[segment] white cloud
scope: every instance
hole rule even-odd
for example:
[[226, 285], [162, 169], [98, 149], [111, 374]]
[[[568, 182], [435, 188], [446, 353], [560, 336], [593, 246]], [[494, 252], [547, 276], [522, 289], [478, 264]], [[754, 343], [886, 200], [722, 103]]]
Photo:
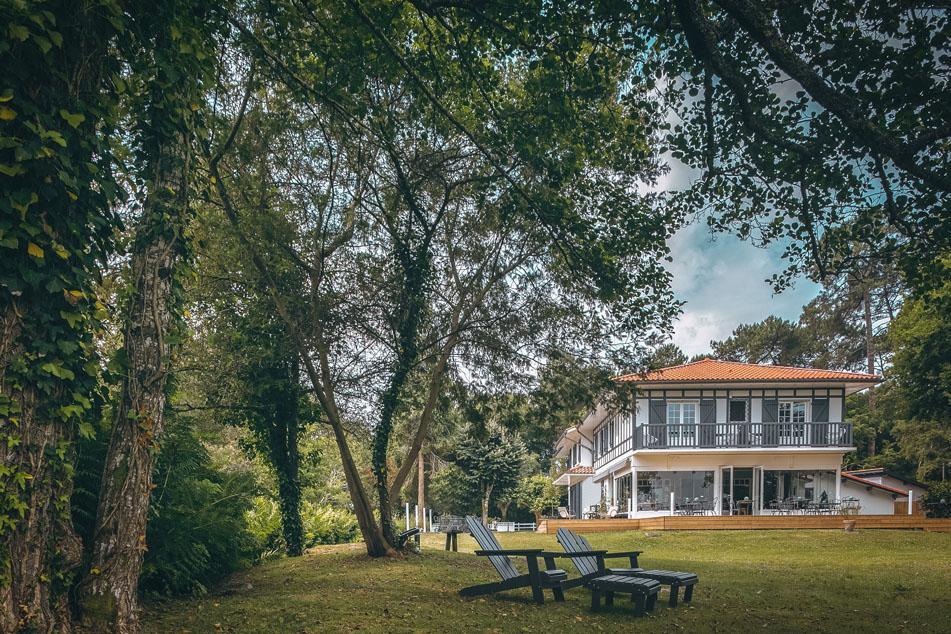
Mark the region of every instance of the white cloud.
[[695, 223], [682, 228], [671, 240], [673, 262], [668, 267], [673, 276], [673, 289], [676, 297], [686, 302], [682, 316], [675, 324], [673, 342], [682, 348], [688, 356], [709, 351], [709, 342], [726, 338], [739, 324], [760, 321], [770, 315], [796, 320], [803, 306], [817, 294], [818, 286], [802, 279], [795, 287], [775, 296], [766, 279], [784, 267], [777, 249], [760, 249], [731, 235], [721, 234], [712, 235], [703, 223]]

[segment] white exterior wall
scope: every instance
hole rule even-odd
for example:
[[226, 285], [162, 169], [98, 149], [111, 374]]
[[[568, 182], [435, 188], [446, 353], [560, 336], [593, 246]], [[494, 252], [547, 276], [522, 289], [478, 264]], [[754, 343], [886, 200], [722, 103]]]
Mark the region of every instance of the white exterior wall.
[[671, 471], [716, 470], [721, 466], [750, 467], [762, 467], [767, 470], [823, 470], [834, 471], [841, 463], [844, 452], [840, 451], [829, 452], [799, 451], [790, 450], [769, 452], [765, 451], [735, 452], [718, 450], [714, 451], [687, 453], [650, 453], [642, 451], [635, 454], [632, 460], [636, 469], [650, 471]]
[[[841, 484], [841, 494], [843, 498], [850, 497], [859, 499], [860, 508], [859, 515], [893, 515], [895, 511], [895, 499], [892, 494], [873, 487], [869, 487], [845, 478]], [[899, 497], [898, 499], [908, 499]]]

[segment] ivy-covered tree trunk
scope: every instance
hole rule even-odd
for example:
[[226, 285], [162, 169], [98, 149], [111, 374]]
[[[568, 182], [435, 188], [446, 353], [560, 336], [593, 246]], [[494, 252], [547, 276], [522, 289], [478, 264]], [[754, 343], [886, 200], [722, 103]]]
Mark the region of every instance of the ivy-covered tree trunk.
[[181, 142], [160, 149], [156, 158], [142, 217], [137, 228], [132, 260], [132, 291], [127, 311], [123, 342], [125, 373], [104, 469], [89, 571], [81, 584], [79, 593], [84, 622], [100, 631], [138, 632], [137, 597], [138, 580], [146, 547], [146, 522], [152, 483], [152, 469], [164, 426], [170, 359], [179, 302], [174, 278], [181, 261], [183, 233], [189, 216], [185, 191], [187, 160], [181, 159]]
[[[59, 400], [63, 395], [44, 394], [33, 385], [17, 386], [18, 378], [14, 372], [7, 372], [26, 352], [23, 344], [22, 312], [28, 315], [32, 312], [24, 303], [9, 303], [4, 307], [0, 345], [0, 398], [9, 418], [2, 423], [9, 426], [15, 417], [18, 431], [17, 444], [0, 443], [0, 455], [4, 472], [0, 488], [4, 494], [3, 507], [4, 522], [13, 522], [14, 526], [4, 526], [4, 536], [0, 546], [4, 551], [6, 568], [0, 593], [0, 631], [34, 630], [39, 632], [68, 631], [70, 622], [66, 591], [71, 571], [80, 563], [81, 545], [72, 527], [68, 503], [72, 490], [72, 480], [68, 466], [71, 450], [61, 455], [56, 452], [70, 446], [73, 440], [71, 430], [39, 403], [40, 399]], [[7, 496], [18, 496], [17, 505]]]
[[289, 368], [287, 379], [288, 392], [287, 397], [278, 409], [278, 416], [271, 426], [271, 436], [270, 440], [271, 460], [277, 475], [283, 535], [286, 543], [287, 556], [300, 556], [303, 552], [303, 527], [301, 515], [301, 496], [299, 438], [300, 417], [299, 412], [299, 363], [295, 357]]
[[113, 252], [112, 234], [117, 221], [109, 206], [116, 185], [110, 174], [108, 146], [103, 142], [112, 125], [114, 100], [103, 84], [111, 58], [106, 54], [122, 18], [103, 5], [52, 1], [0, 3], [0, 24], [5, 25], [0, 58], [4, 79], [0, 87], [0, 167], [0, 405], [0, 632], [67, 632], [71, 627], [67, 593], [82, 551], [70, 517], [69, 501], [72, 490], [73, 442], [77, 431], [89, 430], [88, 414], [96, 400], [98, 366], [93, 334], [98, 322], [95, 289], [99, 264]]

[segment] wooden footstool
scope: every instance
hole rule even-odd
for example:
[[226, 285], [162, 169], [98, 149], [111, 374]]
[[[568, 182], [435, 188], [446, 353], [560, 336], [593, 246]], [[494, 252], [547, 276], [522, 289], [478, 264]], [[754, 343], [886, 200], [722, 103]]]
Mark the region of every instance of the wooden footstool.
[[614, 593], [630, 594], [634, 609], [635, 615], [641, 615], [646, 611], [654, 610], [658, 593], [661, 587], [660, 583], [652, 579], [615, 575], [607, 575], [590, 580], [587, 584], [592, 593], [591, 610], [596, 611], [600, 608], [602, 595], [604, 594], [605, 606], [613, 605]]
[[607, 569], [612, 574], [651, 579], [670, 587], [669, 600], [669, 607], [676, 607], [678, 600], [680, 588], [684, 588], [683, 601], [688, 604], [692, 599], [693, 586], [698, 583], [698, 575], [693, 573], [661, 570], [645, 570], [637, 568], [619, 569]]

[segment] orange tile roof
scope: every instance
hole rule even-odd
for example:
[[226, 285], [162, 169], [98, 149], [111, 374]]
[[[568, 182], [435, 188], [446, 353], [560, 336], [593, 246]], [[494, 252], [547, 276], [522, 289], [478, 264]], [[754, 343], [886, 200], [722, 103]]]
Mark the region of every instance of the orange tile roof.
[[643, 373], [635, 373], [616, 377], [617, 381], [638, 383], [685, 382], [730, 382], [751, 381], [755, 382], [786, 381], [832, 381], [874, 383], [880, 382], [882, 378], [877, 375], [775, 365], [762, 365], [712, 359], [702, 360]]
[[566, 473], [577, 474], [594, 474], [594, 469], [590, 466], [584, 466], [578, 465], [568, 469]]

